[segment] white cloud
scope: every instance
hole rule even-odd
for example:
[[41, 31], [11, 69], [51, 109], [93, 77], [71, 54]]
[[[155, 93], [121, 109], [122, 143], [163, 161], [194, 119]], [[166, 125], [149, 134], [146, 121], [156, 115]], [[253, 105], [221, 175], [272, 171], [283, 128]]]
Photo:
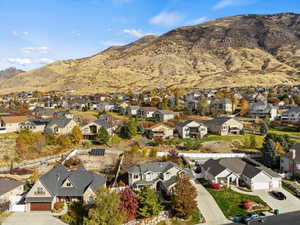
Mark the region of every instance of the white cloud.
[[241, 5], [254, 3], [257, 0], [222, 0], [217, 3], [217, 4], [213, 6], [213, 9], [216, 10], [232, 6], [237, 6]]
[[46, 64], [54, 62], [54, 60], [47, 58], [38, 58], [34, 59], [30, 58], [10, 58], [6, 60], [8, 61], [8, 62], [12, 64], [16, 64], [24, 66], [26, 65], [37, 64]]
[[181, 14], [177, 12], [161, 12], [161, 13], [150, 19], [150, 24], [162, 26], [167, 27], [174, 26], [181, 22], [183, 18], [182, 14]]
[[28, 36], [29, 34], [30, 33], [26, 31], [22, 32], [12, 31], [11, 33], [13, 36], [20, 37]]
[[185, 24], [189, 25], [195, 25], [200, 24], [208, 20], [208, 17], [204, 16], [202, 17], [200, 17], [196, 19], [189, 21]]
[[41, 46], [39, 47], [26, 47], [22, 48], [22, 52], [26, 54], [39, 53], [43, 54], [47, 54], [49, 52], [49, 48], [46, 46]]
[[147, 35], [155, 35], [152, 33], [145, 33], [141, 31], [134, 29], [125, 29], [121, 31], [135, 37], [140, 38]]
[[72, 34], [75, 36], [81, 36], [81, 33], [77, 31], [72, 31]]

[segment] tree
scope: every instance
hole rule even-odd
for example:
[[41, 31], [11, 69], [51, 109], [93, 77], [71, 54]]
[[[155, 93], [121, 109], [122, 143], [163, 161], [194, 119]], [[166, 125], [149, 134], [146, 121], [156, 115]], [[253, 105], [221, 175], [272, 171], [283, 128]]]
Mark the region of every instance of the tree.
[[83, 135], [79, 126], [75, 126], [72, 130], [71, 138], [73, 143], [76, 144], [77, 144], [83, 139]]
[[257, 144], [255, 135], [251, 135], [250, 138], [250, 147], [254, 149], [255, 149]]
[[110, 136], [107, 130], [103, 127], [101, 127], [98, 132], [97, 136], [96, 137], [96, 142], [100, 144], [108, 144], [106, 143], [110, 140]]
[[125, 212], [126, 218], [126, 222], [128, 222], [136, 218], [137, 216], [137, 212], [139, 205], [138, 198], [136, 194], [129, 188], [127, 188], [125, 189], [119, 193], [120, 203], [120, 207], [121, 211]]
[[270, 167], [271, 167], [275, 166], [276, 162], [276, 147], [274, 141], [266, 136], [263, 145], [263, 160], [266, 165]]
[[204, 97], [200, 99], [198, 105], [198, 112], [199, 112], [201, 116], [205, 116], [209, 114], [209, 106], [207, 101]]
[[96, 194], [96, 198], [94, 200], [94, 205], [96, 206], [89, 210], [88, 218], [85, 222], [86, 225], [122, 225], [124, 221], [124, 214], [125, 213], [120, 210], [120, 204], [121, 202], [117, 193], [113, 191], [111, 191], [104, 187], [103, 187], [98, 190]]
[[279, 155], [284, 155], [286, 153], [284, 149], [280, 143], [278, 142], [275, 143], [276, 154]]
[[139, 204], [138, 215], [143, 218], [147, 218], [159, 215], [159, 214], [163, 208], [161, 204], [159, 203], [157, 194], [156, 193], [154, 190], [147, 186], [143, 188], [138, 192], [138, 196]]
[[241, 110], [240, 115], [244, 116], [245, 115], [248, 113], [249, 109], [249, 103], [247, 99], [243, 98], [241, 101]]
[[167, 160], [177, 164], [179, 164], [180, 160], [180, 158], [179, 153], [175, 150], [177, 149], [172, 149], [170, 150], [169, 151], [167, 156]]
[[239, 102], [239, 100], [237, 95], [233, 95], [232, 98], [232, 111], [234, 112]]
[[173, 214], [174, 213], [177, 217], [186, 219], [190, 216], [197, 210], [197, 201], [195, 200], [197, 196], [196, 188], [190, 183], [188, 175], [182, 174], [178, 176], [178, 180], [173, 190], [171, 198]]
[[137, 125], [135, 121], [135, 120], [132, 119], [130, 120], [126, 123], [124, 125], [121, 130], [121, 135], [123, 138], [127, 138], [130, 139], [137, 135]]
[[260, 132], [262, 135], [266, 135], [268, 132], [269, 128], [267, 124], [263, 121], [262, 126], [260, 128]]

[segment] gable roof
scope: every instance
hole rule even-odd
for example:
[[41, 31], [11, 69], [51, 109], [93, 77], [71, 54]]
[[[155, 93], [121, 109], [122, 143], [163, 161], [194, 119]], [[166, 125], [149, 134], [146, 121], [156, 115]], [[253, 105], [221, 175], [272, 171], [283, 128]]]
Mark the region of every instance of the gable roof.
[[59, 128], [63, 128], [73, 120], [65, 117], [57, 117], [59, 118], [55, 118], [53, 119], [49, 122], [48, 127], [50, 127], [54, 125], [58, 126]]
[[3, 122], [7, 124], [8, 123], [20, 123], [28, 120], [28, 117], [26, 116], [3, 116], [0, 118], [4, 121]]
[[[40, 178], [40, 181], [49, 192], [54, 196], [82, 196], [85, 191], [90, 186], [94, 192], [102, 185], [106, 184], [106, 177], [103, 175], [88, 171], [84, 168], [80, 168], [74, 171], [69, 171], [62, 165], [58, 165], [60, 166], [55, 167], [47, 173]], [[73, 187], [62, 187], [62, 185], [67, 179], [72, 183]]]
[[141, 173], [143, 174], [147, 172], [147, 171], [163, 173], [170, 169], [170, 168], [175, 167], [181, 169], [178, 165], [172, 162], [145, 162], [147, 163], [140, 164], [136, 166], [132, 167], [129, 169], [128, 170], [129, 173]]
[[23, 185], [23, 183], [18, 181], [13, 180], [5, 178], [0, 178], [0, 196], [18, 187], [19, 186]]

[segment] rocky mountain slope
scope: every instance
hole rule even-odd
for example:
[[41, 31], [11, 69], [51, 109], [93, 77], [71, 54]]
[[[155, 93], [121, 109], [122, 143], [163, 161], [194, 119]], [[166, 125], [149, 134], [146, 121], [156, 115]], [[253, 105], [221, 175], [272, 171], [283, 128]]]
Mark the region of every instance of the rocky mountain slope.
[[42, 90], [56, 90], [73, 89], [80, 93], [92, 93], [97, 92], [120, 91], [130, 88], [148, 89], [158, 87], [210, 87], [263, 85], [288, 84], [299, 84], [300, 78], [300, 14], [284, 13], [271, 15], [244, 15], [222, 18], [199, 25], [178, 28], [160, 36], [146, 36], [128, 45], [112, 47], [94, 56], [75, 60], [59, 61], [31, 71], [17, 75], [0, 83], [0, 91], [5, 92], [37, 89]]
[[0, 73], [0, 80], [2, 80], [10, 78], [17, 74], [25, 72], [26, 71], [20, 70], [14, 67], [11, 67], [4, 70], [1, 70]]

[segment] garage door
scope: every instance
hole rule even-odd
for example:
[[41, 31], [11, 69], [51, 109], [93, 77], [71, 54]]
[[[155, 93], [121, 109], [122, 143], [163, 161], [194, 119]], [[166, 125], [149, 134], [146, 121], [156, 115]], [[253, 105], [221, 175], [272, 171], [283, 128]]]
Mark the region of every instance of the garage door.
[[30, 210], [33, 211], [50, 211], [51, 209], [51, 203], [30, 203]]
[[253, 184], [253, 188], [251, 189], [256, 190], [262, 190], [269, 189], [269, 183], [261, 182], [263, 183], [255, 183]]

